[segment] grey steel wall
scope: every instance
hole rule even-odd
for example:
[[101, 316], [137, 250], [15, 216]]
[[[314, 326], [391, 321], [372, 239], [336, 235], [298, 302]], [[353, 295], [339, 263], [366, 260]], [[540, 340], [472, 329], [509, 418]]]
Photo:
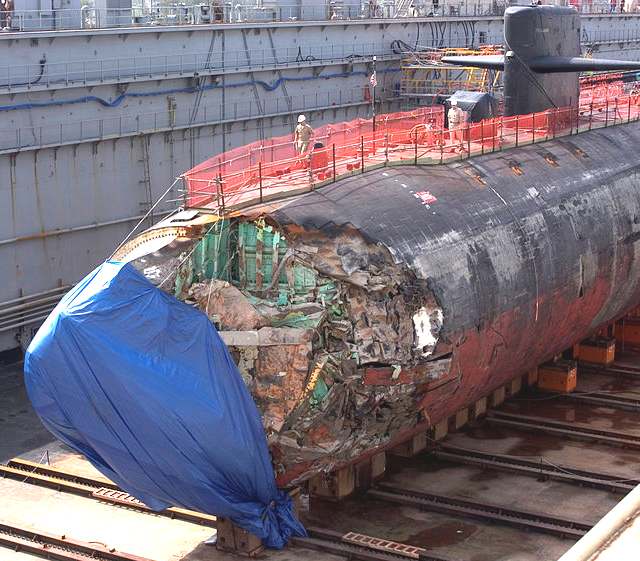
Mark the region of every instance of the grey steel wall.
[[[364, 94], [372, 56], [377, 54], [378, 82], [384, 110], [400, 108], [395, 92], [400, 57], [391, 50], [394, 40], [429, 46], [467, 46], [484, 42], [502, 42], [502, 21], [498, 17], [475, 18], [277, 23], [273, 24], [240, 24], [75, 31], [11, 33], [0, 34], [0, 302], [75, 282], [106, 257], [178, 174], [217, 152], [261, 138], [290, 133], [296, 113], [304, 111], [315, 125], [369, 115], [369, 104]], [[597, 16], [583, 17], [583, 40], [588, 41], [596, 56], [640, 56], [639, 16]], [[0, 349], [16, 346], [14, 330], [0, 331]], [[181, 193], [175, 189], [159, 213], [174, 206]]]

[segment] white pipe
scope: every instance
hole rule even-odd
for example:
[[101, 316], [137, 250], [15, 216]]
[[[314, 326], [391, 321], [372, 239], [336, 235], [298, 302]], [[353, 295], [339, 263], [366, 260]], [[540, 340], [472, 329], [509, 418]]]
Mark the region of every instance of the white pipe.
[[588, 561], [596, 554], [602, 551], [615, 536], [619, 532], [634, 518], [640, 516], [640, 484], [628, 494], [610, 511], [584, 536], [568, 551], [557, 561]]

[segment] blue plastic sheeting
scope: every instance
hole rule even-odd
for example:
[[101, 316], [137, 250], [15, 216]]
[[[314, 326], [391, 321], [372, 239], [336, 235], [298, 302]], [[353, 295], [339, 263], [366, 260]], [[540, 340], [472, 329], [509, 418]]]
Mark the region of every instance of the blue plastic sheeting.
[[293, 513], [290, 496], [277, 488], [260, 415], [226, 347], [206, 315], [156, 288], [130, 265], [110, 261], [98, 267], [65, 296], [40, 329], [25, 356], [25, 375], [28, 394], [43, 423], [57, 438], [86, 456], [98, 470], [156, 511], [172, 505], [230, 518], [235, 524], [261, 537], [266, 546], [281, 549], [292, 535], [306, 535]]

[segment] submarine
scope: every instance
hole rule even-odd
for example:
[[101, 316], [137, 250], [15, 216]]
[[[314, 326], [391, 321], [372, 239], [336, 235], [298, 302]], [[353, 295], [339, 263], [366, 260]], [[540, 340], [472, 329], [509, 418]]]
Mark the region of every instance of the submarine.
[[[640, 304], [640, 177], [634, 152], [640, 144], [640, 125], [632, 122], [435, 166], [389, 166], [344, 178], [320, 188], [226, 213], [186, 208], [118, 247], [111, 259], [131, 264], [156, 286], [205, 313], [225, 342], [260, 413], [278, 486], [294, 485], [406, 441], [550, 359]], [[575, 8], [518, 5], [505, 10], [505, 56], [443, 58], [443, 62], [504, 70], [505, 115], [516, 115], [578, 105], [580, 70], [639, 69], [639, 62], [580, 59], [580, 22]]]

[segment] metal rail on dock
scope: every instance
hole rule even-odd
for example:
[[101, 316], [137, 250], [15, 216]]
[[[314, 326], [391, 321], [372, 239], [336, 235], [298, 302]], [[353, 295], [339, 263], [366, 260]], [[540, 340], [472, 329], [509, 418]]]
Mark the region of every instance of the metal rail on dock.
[[416, 559], [420, 561], [454, 561], [453, 559], [432, 554], [426, 549], [354, 532], [343, 533], [316, 527], [307, 527], [308, 537], [304, 538], [292, 538], [292, 543], [295, 545], [333, 554], [344, 556], [350, 559], [365, 561], [397, 561], [401, 559]]
[[509, 508], [492, 504], [463, 499], [409, 489], [382, 482], [378, 487], [367, 492], [370, 497], [449, 515], [468, 517], [529, 530], [533, 530], [566, 538], [573, 538], [578, 539], [591, 529], [592, 525], [569, 519], [532, 511]]
[[18, 552], [23, 552], [50, 559], [60, 561], [152, 561], [147, 558], [118, 551], [113, 548], [98, 545], [94, 542], [90, 543], [76, 540], [64, 535], [58, 536], [22, 527], [0, 523], [0, 547], [5, 547]]
[[174, 519], [178, 519], [210, 527], [216, 527], [216, 517], [186, 509], [172, 507], [162, 511], [153, 511], [134, 497], [123, 491], [112, 482], [71, 473], [55, 468], [16, 458], [4, 465], [0, 465], [0, 477], [10, 478], [26, 483], [55, 489], [59, 491], [71, 493], [111, 504], [123, 506], [140, 511], [144, 513], [160, 515]]
[[621, 476], [599, 472], [580, 470], [575, 468], [530, 460], [515, 456], [490, 453], [443, 444], [431, 453], [438, 459], [458, 463], [477, 466], [490, 469], [521, 474], [539, 478], [556, 480], [624, 494], [632, 490], [634, 486], [640, 484], [640, 479], [627, 479]]
[[554, 435], [564, 436], [572, 439], [603, 443], [609, 445], [640, 450], [640, 436], [629, 433], [624, 433], [603, 429], [594, 428], [588, 425], [574, 422], [571, 423], [547, 419], [542, 417], [530, 416], [499, 411], [489, 411], [486, 421], [492, 424], [530, 431], [542, 432]]

